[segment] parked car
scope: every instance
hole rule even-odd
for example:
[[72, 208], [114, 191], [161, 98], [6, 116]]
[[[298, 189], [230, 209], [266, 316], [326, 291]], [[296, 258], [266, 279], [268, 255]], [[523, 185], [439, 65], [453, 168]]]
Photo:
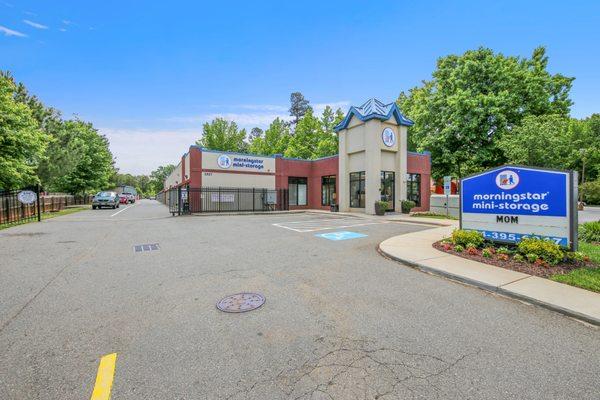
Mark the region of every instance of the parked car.
[[120, 199], [116, 192], [99, 192], [93, 197], [92, 202], [92, 209], [100, 208], [105, 207], [111, 207], [112, 209], [119, 208]]
[[126, 192], [122, 193], [122, 194], [127, 196], [129, 203], [135, 203], [135, 195], [131, 194], [133, 193], [127, 193]]
[[123, 194], [120, 194], [119, 196], [120, 204], [128, 204], [128, 200], [129, 202], [127, 195]]

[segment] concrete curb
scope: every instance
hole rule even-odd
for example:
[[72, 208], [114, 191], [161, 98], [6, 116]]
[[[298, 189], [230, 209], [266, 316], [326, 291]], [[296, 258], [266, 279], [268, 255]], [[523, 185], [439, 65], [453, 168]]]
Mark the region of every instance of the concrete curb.
[[593, 325], [600, 327], [600, 319], [596, 318], [592, 316], [561, 307], [561, 306], [543, 301], [536, 298], [517, 293], [510, 290], [492, 285], [459, 275], [440, 270], [426, 266], [418, 262], [406, 260], [395, 256], [385, 251], [378, 245], [377, 250], [382, 256], [419, 270], [423, 272], [442, 277], [465, 284], [490, 292], [496, 293], [548, 309]]

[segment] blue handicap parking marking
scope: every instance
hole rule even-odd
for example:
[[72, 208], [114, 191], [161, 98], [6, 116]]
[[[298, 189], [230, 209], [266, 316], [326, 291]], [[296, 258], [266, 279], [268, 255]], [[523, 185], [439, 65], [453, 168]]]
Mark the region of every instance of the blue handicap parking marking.
[[314, 236], [324, 238], [330, 240], [336, 241], [361, 238], [366, 237], [369, 235], [354, 232], [346, 231], [341, 231], [337, 232], [333, 232], [317, 234]]

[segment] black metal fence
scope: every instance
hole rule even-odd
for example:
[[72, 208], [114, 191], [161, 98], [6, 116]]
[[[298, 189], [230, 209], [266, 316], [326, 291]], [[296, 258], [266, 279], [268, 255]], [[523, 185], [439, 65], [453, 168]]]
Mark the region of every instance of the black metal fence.
[[3, 227], [33, 221], [41, 221], [40, 198], [40, 191], [39, 187], [32, 187], [16, 190], [0, 190], [0, 226]]
[[234, 188], [214, 188], [210, 187], [194, 188], [180, 187], [167, 190], [156, 197], [169, 207], [169, 212], [178, 215], [194, 213], [244, 212], [260, 212], [281, 211], [289, 209], [289, 198], [287, 189]]

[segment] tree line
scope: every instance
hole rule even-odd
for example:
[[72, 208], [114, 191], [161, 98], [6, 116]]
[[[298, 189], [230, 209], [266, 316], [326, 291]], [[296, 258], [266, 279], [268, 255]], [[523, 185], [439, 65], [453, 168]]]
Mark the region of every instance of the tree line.
[[290, 97], [290, 115], [293, 119], [289, 121], [279, 118], [274, 119], [265, 131], [255, 126], [248, 135], [245, 129], [239, 129], [235, 121], [229, 121], [222, 118], [218, 118], [204, 124], [202, 136], [195, 144], [214, 150], [241, 152], [247, 152], [260, 155], [268, 155], [281, 154], [287, 157], [309, 159], [314, 159], [334, 155], [338, 153], [338, 138], [333, 129], [343, 118], [344, 114], [341, 109], [334, 110], [327, 105], [321, 115], [316, 115], [308, 100], [299, 92], [293, 92]]
[[409, 146], [411, 150], [430, 151], [432, 155], [432, 173], [435, 178], [451, 175], [458, 178], [506, 163], [560, 169], [579, 170], [580, 182], [591, 182], [582, 189], [600, 188], [600, 114], [594, 114], [584, 120], [570, 117], [570, 109], [573, 103], [569, 96], [574, 78], [559, 74], [551, 74], [548, 70], [548, 58], [544, 47], [535, 48], [530, 58], [507, 56], [484, 47], [457, 55], [450, 55], [440, 58], [430, 80], [423, 81], [421, 85], [400, 93], [397, 103], [402, 111], [416, 123], [409, 130]]
[[109, 140], [97, 131], [92, 124], [78, 118], [64, 119], [57, 109], [46, 106], [21, 83], [17, 83], [9, 72], [0, 71], [0, 190], [18, 189], [29, 186], [40, 185], [44, 191], [77, 194], [93, 193], [100, 190], [110, 189], [122, 184], [134, 186], [142, 195], [155, 193], [162, 188], [162, 183], [174, 166], [166, 167], [168, 172], [165, 176], [165, 167], [159, 168], [149, 176], [122, 174], [115, 168], [114, 158], [109, 148]]
[[[544, 47], [535, 48], [530, 57], [507, 56], [482, 47], [460, 54], [440, 57], [430, 79], [399, 95], [397, 103], [404, 114], [416, 122], [409, 130], [409, 150], [430, 151], [432, 155], [432, 176], [437, 179], [449, 175], [460, 178], [472, 173], [507, 163], [578, 171], [584, 192], [599, 196], [593, 203], [600, 203], [600, 113], [584, 119], [572, 118], [570, 92], [574, 78], [548, 71], [548, 58]], [[116, 170], [106, 139], [91, 124], [79, 119], [64, 120], [57, 110], [45, 106], [21, 84], [17, 84], [8, 73], [0, 73], [0, 187], [5, 189], [40, 183], [48, 190], [75, 193], [88, 192], [122, 184], [134, 186], [142, 194], [154, 194], [162, 189], [163, 181], [175, 169], [173, 165], [160, 166], [148, 176], [121, 174]], [[247, 132], [232, 121], [221, 118], [203, 124], [201, 138], [195, 143], [209, 149], [266, 155], [281, 154], [287, 157], [313, 159], [337, 154], [339, 140], [332, 128], [344, 118], [343, 112], [327, 106], [319, 116], [299, 91], [290, 95], [290, 121], [276, 117], [265, 130], [256, 127]]]

